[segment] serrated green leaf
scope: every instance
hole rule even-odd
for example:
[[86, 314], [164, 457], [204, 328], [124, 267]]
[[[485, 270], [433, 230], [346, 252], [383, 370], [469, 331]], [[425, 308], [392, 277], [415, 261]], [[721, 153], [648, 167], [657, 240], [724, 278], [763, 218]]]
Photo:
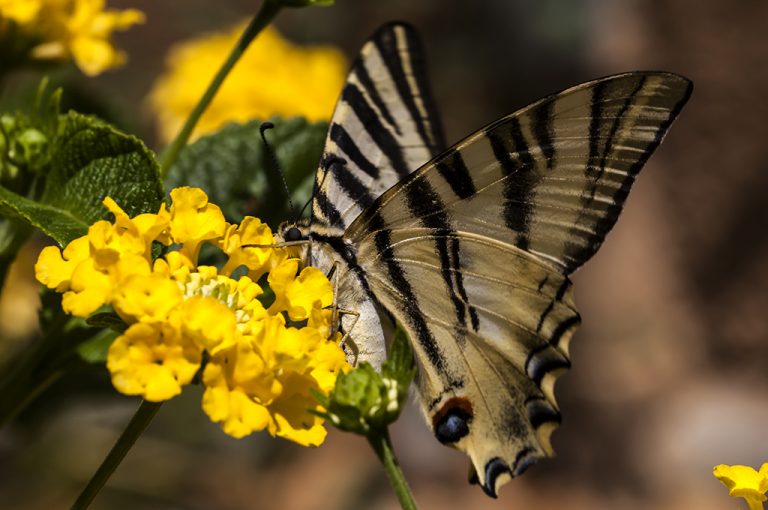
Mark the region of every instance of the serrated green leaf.
[[[205, 190], [211, 201], [221, 206], [228, 221], [240, 221], [244, 215], [256, 215], [273, 227], [291, 216], [282, 183], [265, 149], [259, 131], [262, 121], [255, 120], [244, 124], [229, 124], [213, 135], [203, 137], [183, 149], [166, 182], [167, 190], [180, 186], [196, 186]], [[310, 123], [305, 119], [297, 117], [286, 119], [276, 117], [269, 119], [275, 127], [265, 133], [284, 172], [295, 208], [300, 208], [309, 197], [312, 188], [314, 175], [321, 155], [327, 127], [326, 123]]]
[[72, 212], [28, 199], [0, 186], [0, 213], [4, 216], [22, 219], [47, 234], [63, 246], [73, 239], [82, 236], [87, 232], [88, 224], [82, 219], [75, 216]]
[[71, 111], [61, 122], [59, 132], [54, 149], [53, 166], [47, 177], [42, 199], [45, 203], [69, 211], [89, 224], [109, 216], [102, 204], [104, 197], [111, 196], [130, 217], [143, 213], [157, 211], [163, 196], [158, 167], [152, 152], [136, 137], [122, 133], [103, 121]]
[[131, 216], [158, 210], [163, 195], [156, 162], [153, 155], [138, 138], [119, 132], [115, 128], [96, 118], [72, 112], [59, 118], [57, 134], [51, 142], [50, 165], [45, 174], [45, 185], [39, 202], [32, 200], [5, 188], [0, 188], [0, 213], [24, 220], [53, 238], [62, 246], [74, 239], [85, 234], [89, 225], [99, 220], [108, 218], [109, 214], [102, 204], [104, 197], [110, 196]]

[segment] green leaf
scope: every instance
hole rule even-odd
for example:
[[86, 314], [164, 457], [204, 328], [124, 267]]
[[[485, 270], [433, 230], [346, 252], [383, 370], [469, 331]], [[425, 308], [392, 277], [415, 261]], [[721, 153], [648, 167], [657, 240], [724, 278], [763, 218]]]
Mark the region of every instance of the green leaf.
[[157, 212], [163, 196], [158, 167], [153, 154], [137, 137], [122, 133], [110, 125], [96, 118], [71, 112], [62, 121], [54, 149], [54, 165], [47, 177], [43, 198], [44, 202], [74, 212], [77, 217], [82, 218], [89, 224], [109, 216], [101, 202], [107, 196], [112, 197], [130, 217], [147, 212]]
[[414, 365], [413, 351], [407, 334], [400, 324], [398, 323], [388, 357], [382, 367], [382, 374], [397, 380], [400, 385], [407, 388], [415, 377], [416, 369]]
[[73, 239], [83, 235], [87, 232], [88, 222], [75, 216], [72, 212], [28, 199], [0, 186], [0, 215], [22, 219], [31, 225], [41, 230], [63, 246]]
[[130, 217], [147, 212], [157, 212], [163, 196], [155, 157], [138, 138], [120, 132], [108, 124], [96, 118], [71, 112], [59, 118], [57, 134], [50, 149], [50, 167], [45, 176], [45, 185], [39, 202], [0, 187], [0, 213], [22, 219], [50, 236], [63, 246], [72, 240], [85, 234], [89, 225], [101, 219], [108, 219], [110, 214], [102, 204], [104, 197], [111, 196]]
[[105, 362], [106, 361], [109, 348], [112, 343], [120, 334], [110, 329], [104, 329], [92, 337], [84, 341], [77, 345], [76, 350], [79, 357], [88, 363], [96, 364]]
[[[168, 190], [180, 186], [196, 186], [205, 190], [211, 201], [221, 206], [228, 221], [240, 221], [244, 215], [256, 215], [274, 227], [291, 215], [281, 180], [265, 148], [259, 132], [262, 121], [255, 120], [245, 124], [229, 124], [213, 135], [203, 137], [183, 149], [165, 184]], [[315, 172], [321, 155], [327, 127], [326, 123], [311, 123], [300, 117], [285, 119], [276, 117], [269, 120], [276, 126], [265, 133], [285, 174], [295, 208], [301, 207], [310, 196]]]

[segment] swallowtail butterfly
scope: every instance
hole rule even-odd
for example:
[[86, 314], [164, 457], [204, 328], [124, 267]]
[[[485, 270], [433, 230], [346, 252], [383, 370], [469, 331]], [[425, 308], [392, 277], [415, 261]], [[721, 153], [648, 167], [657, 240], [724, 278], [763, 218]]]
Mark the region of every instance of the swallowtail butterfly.
[[595, 253], [618, 217], [635, 177], [662, 139], [693, 90], [690, 80], [666, 72], [630, 72], [588, 82], [544, 98], [496, 121], [445, 150], [440, 125], [426, 81], [421, 48], [412, 27], [395, 22], [380, 29], [363, 48], [352, 67], [333, 116], [316, 178], [310, 220], [279, 227], [279, 240], [308, 239], [305, 254], [310, 264], [334, 275], [338, 308], [355, 312], [341, 315], [340, 328], [349, 333], [357, 352], [349, 358], [380, 365], [386, 357], [384, 326], [398, 321], [409, 334], [416, 359], [418, 391], [425, 417], [438, 441], [467, 453], [473, 467], [472, 479], [494, 498], [500, 486], [541, 458], [553, 455], [550, 436], [561, 420], [552, 389], [557, 376], [570, 366], [568, 343], [580, 321], [568, 276]]

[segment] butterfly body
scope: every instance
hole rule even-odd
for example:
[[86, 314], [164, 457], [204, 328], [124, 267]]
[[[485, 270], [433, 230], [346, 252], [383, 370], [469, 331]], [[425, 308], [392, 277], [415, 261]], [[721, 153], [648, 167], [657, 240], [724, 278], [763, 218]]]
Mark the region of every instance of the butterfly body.
[[380, 365], [386, 355], [384, 327], [392, 320], [402, 325], [411, 339], [418, 371], [417, 382], [422, 409], [437, 440], [467, 453], [473, 465], [473, 479], [493, 497], [500, 486], [541, 458], [554, 455], [549, 436], [561, 421], [553, 390], [556, 377], [570, 367], [568, 343], [579, 322], [569, 275], [595, 253], [618, 217], [636, 175], [659, 143], [691, 92], [689, 80], [667, 72], [632, 72], [591, 81], [545, 98], [483, 128], [447, 150], [442, 150], [442, 135], [426, 82], [420, 48], [412, 28], [395, 22], [380, 29], [364, 47], [351, 72], [332, 119], [324, 153], [316, 178], [311, 220], [303, 228], [309, 242], [308, 262], [336, 278], [338, 307], [358, 313], [341, 316], [341, 324], [360, 352], [356, 359]]
[[[303, 258], [312, 266], [318, 268], [331, 277], [335, 285], [336, 306], [340, 311], [338, 329], [350, 335], [350, 340], [345, 347], [350, 364], [366, 361], [379, 369], [386, 359], [386, 350], [382, 312], [370, 289], [364, 274], [357, 262], [357, 250], [355, 246], [345, 241], [343, 237], [343, 231], [331, 228], [318, 231], [310, 229], [308, 225], [301, 225], [304, 237], [312, 242]], [[283, 231], [291, 225], [283, 225], [280, 230]]]

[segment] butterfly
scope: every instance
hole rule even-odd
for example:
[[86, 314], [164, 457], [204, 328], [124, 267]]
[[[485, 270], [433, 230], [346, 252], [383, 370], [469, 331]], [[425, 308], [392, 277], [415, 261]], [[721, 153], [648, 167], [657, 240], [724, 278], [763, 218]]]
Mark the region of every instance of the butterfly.
[[283, 224], [276, 234], [280, 241], [307, 241], [308, 263], [334, 276], [340, 327], [352, 340], [348, 359], [380, 366], [386, 357], [386, 330], [398, 322], [408, 334], [414, 351], [419, 399], [427, 422], [439, 442], [465, 452], [471, 460], [471, 480], [495, 498], [499, 487], [540, 459], [554, 455], [549, 438], [562, 419], [552, 390], [557, 376], [570, 367], [569, 342], [580, 321], [569, 275], [595, 254], [618, 217], [635, 177], [660, 142], [692, 91], [690, 80], [667, 72], [630, 72], [587, 82], [545, 98], [492, 123], [445, 150], [442, 131], [426, 79], [422, 49], [413, 27], [394, 22], [379, 29], [363, 47], [350, 72], [334, 113], [317, 173], [309, 221]]

